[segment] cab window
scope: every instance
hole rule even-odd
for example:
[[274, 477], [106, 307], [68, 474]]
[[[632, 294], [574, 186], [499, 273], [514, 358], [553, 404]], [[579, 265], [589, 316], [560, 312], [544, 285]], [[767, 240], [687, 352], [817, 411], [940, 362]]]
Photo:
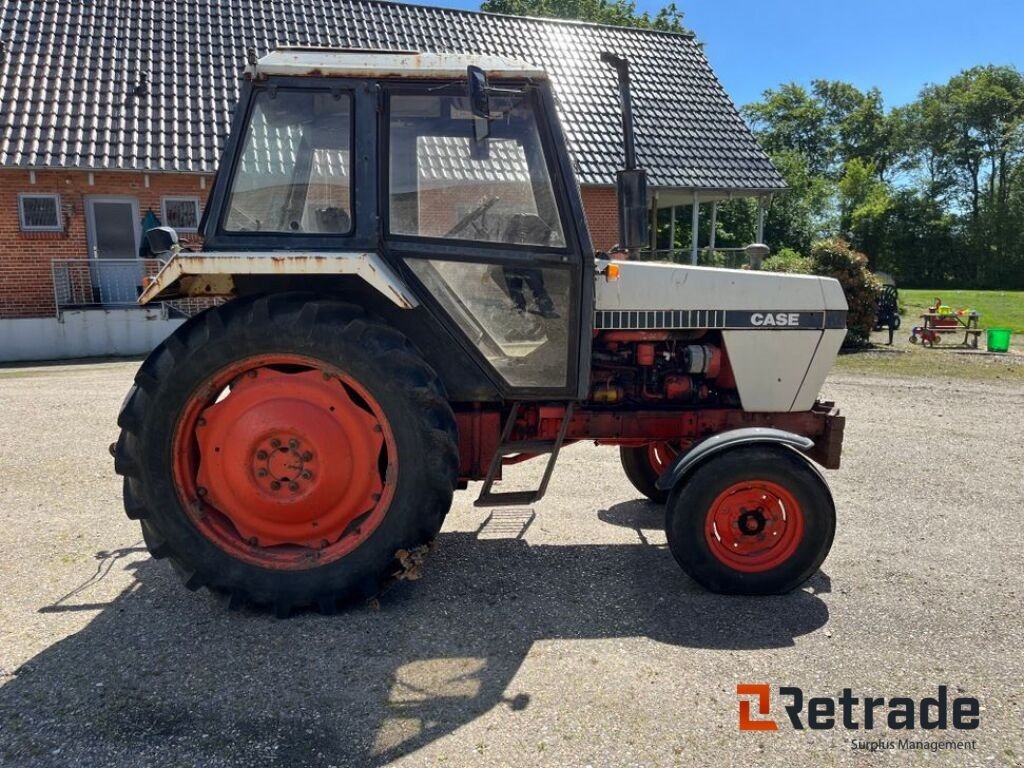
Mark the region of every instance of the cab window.
[[257, 232], [307, 234], [349, 234], [352, 230], [351, 185], [351, 97], [347, 93], [289, 90], [260, 91], [255, 98], [241, 155], [236, 167], [223, 228], [230, 232]]
[[565, 240], [530, 97], [526, 95], [491, 100], [490, 136], [484, 141], [474, 138], [474, 119], [463, 96], [392, 94], [390, 101], [389, 124], [389, 208], [390, 234], [397, 235], [552, 248], [564, 248]]

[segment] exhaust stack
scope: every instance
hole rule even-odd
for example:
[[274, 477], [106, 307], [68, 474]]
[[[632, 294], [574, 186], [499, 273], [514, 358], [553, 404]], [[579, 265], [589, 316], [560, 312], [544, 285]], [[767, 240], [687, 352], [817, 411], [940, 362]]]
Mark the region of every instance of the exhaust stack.
[[627, 60], [608, 52], [602, 52], [601, 60], [615, 69], [618, 77], [625, 162], [625, 169], [617, 172], [617, 192], [619, 215], [619, 241], [618, 248], [627, 252], [630, 258], [636, 258], [638, 251], [648, 245], [649, 230], [646, 171], [637, 167], [629, 64]]

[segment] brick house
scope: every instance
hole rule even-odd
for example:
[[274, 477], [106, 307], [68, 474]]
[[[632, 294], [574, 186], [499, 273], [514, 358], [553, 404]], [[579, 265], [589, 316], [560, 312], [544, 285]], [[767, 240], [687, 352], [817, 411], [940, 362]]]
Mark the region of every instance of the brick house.
[[598, 59], [605, 50], [627, 56], [633, 69], [639, 162], [650, 174], [652, 214], [669, 207], [674, 231], [677, 206], [689, 206], [693, 223], [702, 207], [735, 196], [765, 197], [784, 188], [783, 181], [743, 122], [694, 39], [685, 35], [572, 22], [520, 18], [365, 0], [207, 0], [99, 0], [89, 3], [24, 0], [0, 6], [0, 235], [0, 361], [138, 353], [148, 350], [187, 315], [187, 306], [133, 307], [140, 276], [159, 265], [143, 258], [142, 232], [157, 222], [177, 227], [184, 240], [198, 241], [197, 229], [236, 98], [239, 73], [250, 49], [261, 53], [280, 45], [319, 46], [500, 54], [536, 63], [551, 74], [596, 248], [610, 248], [617, 238], [614, 172], [623, 164], [615, 74]]

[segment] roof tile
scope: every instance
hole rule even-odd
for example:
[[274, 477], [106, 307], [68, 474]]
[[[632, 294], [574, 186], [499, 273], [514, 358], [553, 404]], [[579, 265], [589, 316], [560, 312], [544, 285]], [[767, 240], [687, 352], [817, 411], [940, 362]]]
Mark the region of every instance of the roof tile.
[[[214, 172], [229, 123], [247, 47], [263, 52], [282, 45], [360, 47], [506, 55], [545, 68], [555, 85], [559, 111], [582, 184], [610, 184], [623, 161], [615, 75], [598, 57], [603, 50], [625, 56], [632, 63], [638, 158], [654, 186], [747, 191], [781, 189], [784, 183], [725, 93], [696, 41], [687, 35], [553, 20], [532, 19], [366, 0], [97, 0], [85, 3], [24, 0], [0, 3], [0, 38], [7, 43], [6, 61], [0, 69], [0, 162], [3, 166], [101, 168], [195, 172]], [[129, 95], [144, 76], [148, 83], [148, 95], [136, 98]]]

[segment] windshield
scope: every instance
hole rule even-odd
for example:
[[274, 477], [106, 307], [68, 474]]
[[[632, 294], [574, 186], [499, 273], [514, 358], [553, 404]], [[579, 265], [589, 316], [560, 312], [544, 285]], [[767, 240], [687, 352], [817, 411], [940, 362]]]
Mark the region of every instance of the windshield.
[[234, 232], [271, 232], [345, 234], [352, 230], [350, 187], [351, 99], [347, 93], [278, 90], [261, 92], [256, 97], [240, 159], [235, 171], [224, 228]]
[[491, 99], [490, 137], [485, 142], [474, 139], [474, 118], [464, 97], [396, 94], [390, 99], [390, 230], [393, 234], [563, 248], [565, 241], [530, 97]]

